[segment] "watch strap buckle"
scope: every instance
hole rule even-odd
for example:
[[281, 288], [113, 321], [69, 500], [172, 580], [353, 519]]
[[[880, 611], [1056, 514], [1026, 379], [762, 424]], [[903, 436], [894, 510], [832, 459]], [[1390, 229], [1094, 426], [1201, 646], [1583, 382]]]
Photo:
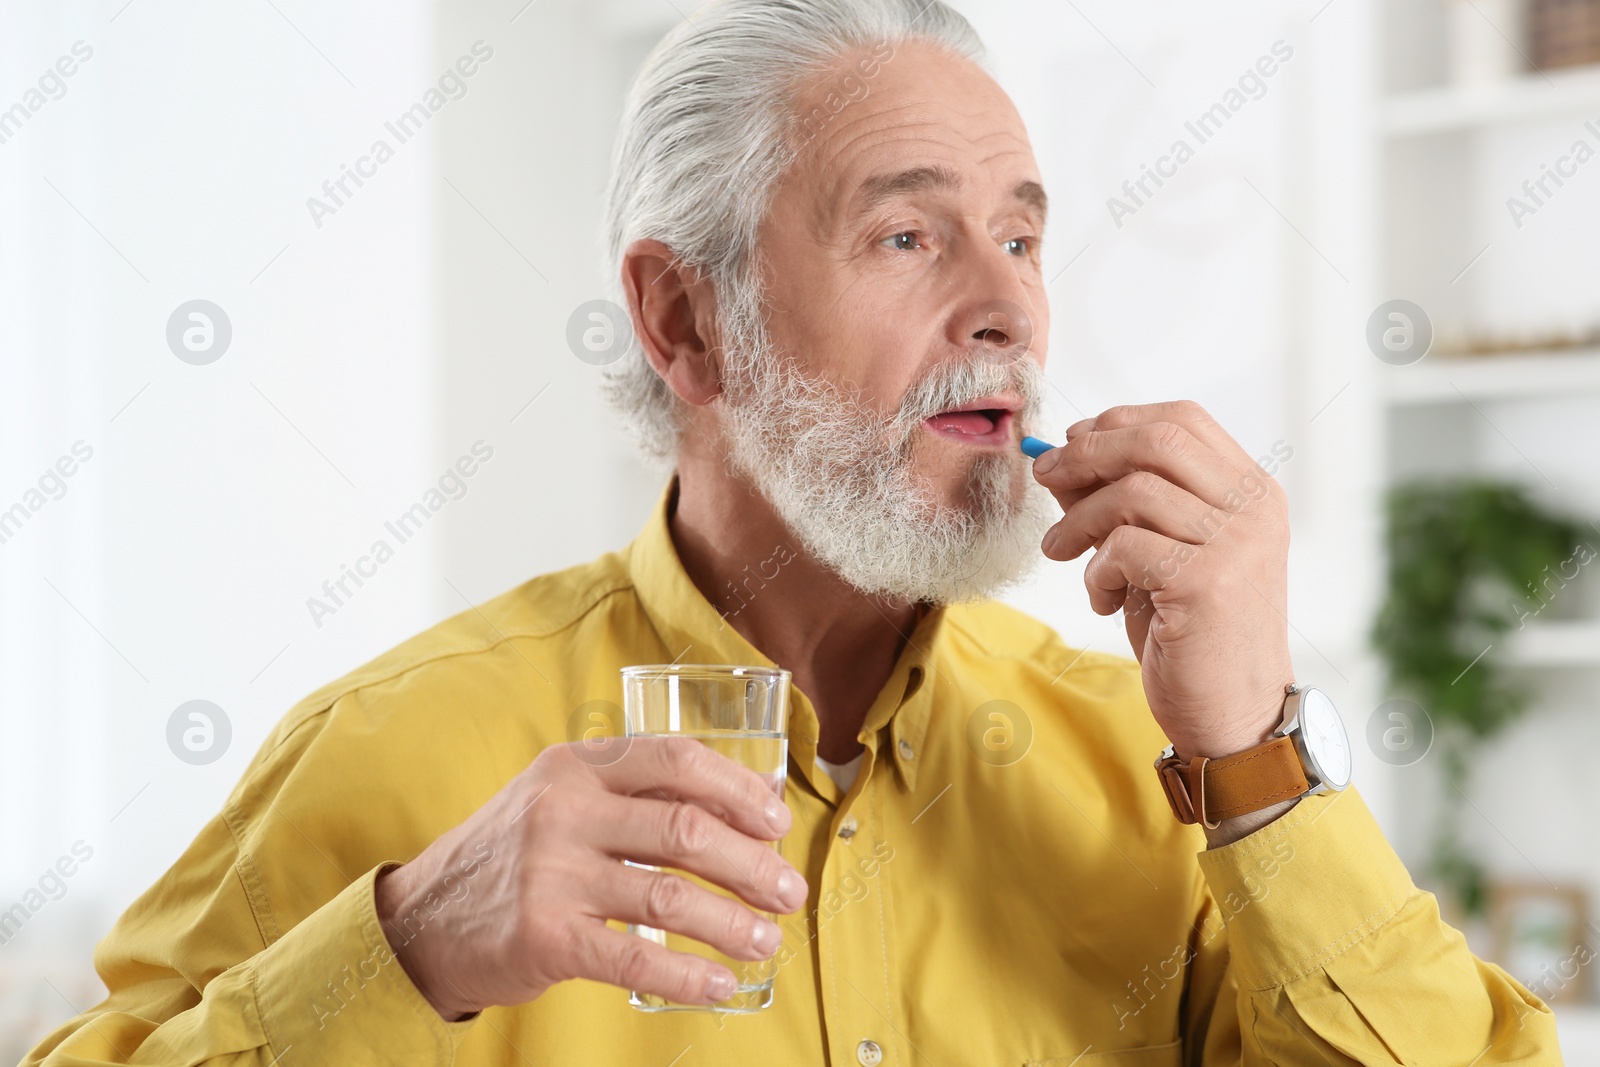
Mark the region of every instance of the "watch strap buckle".
[[[1187, 824], [1199, 823], [1211, 830], [1220, 825], [1220, 821], [1211, 821], [1207, 818], [1204, 770], [1209, 761], [1205, 756], [1186, 763], [1177, 757], [1174, 747], [1169, 745], [1154, 764], [1170, 806], [1180, 822]], [[1198, 795], [1198, 804], [1194, 799]]]

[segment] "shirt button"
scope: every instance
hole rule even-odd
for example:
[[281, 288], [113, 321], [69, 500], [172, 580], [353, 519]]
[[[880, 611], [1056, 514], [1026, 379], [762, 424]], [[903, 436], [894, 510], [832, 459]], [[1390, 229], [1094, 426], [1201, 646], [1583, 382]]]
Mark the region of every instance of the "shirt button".
[[848, 815], [842, 822], [838, 831], [838, 836], [845, 840], [849, 840], [856, 834], [858, 827], [857, 821], [853, 815]]
[[914, 748], [908, 740], [901, 739], [898, 744], [898, 750], [901, 757], [906, 760], [910, 760], [914, 758]]
[[865, 1039], [859, 1042], [856, 1051], [858, 1063], [865, 1067], [877, 1067], [883, 1059], [881, 1047], [875, 1042], [869, 1039]]

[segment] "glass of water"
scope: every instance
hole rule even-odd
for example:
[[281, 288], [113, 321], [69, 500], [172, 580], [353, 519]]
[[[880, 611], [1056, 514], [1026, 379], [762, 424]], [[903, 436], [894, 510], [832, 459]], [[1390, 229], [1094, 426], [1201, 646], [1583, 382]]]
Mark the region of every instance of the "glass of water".
[[[790, 672], [774, 667], [685, 664], [623, 667], [622, 672], [626, 734], [630, 737], [690, 737], [758, 773], [782, 799], [787, 771], [787, 724]], [[756, 961], [735, 960], [702, 943], [675, 933], [630, 923], [628, 930], [669, 949], [706, 957], [728, 968], [739, 982], [736, 993], [715, 1005], [681, 1004], [651, 993], [630, 992], [630, 1004], [644, 1011], [702, 1010], [751, 1014], [771, 1005], [778, 958]], [[721, 896], [735, 897], [733, 893], [685, 871], [670, 871]]]

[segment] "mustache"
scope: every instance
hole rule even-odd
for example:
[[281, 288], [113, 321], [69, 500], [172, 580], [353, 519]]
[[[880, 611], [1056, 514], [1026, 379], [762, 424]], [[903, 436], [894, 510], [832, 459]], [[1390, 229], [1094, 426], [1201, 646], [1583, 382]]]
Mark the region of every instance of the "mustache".
[[1023, 357], [1003, 362], [981, 357], [937, 365], [914, 384], [904, 397], [892, 421], [896, 435], [903, 443], [926, 418], [968, 405], [980, 399], [1001, 394], [1015, 395], [1022, 405], [1016, 416], [1024, 427], [1030, 426], [1038, 416], [1042, 406], [1045, 378], [1043, 370], [1031, 359]]

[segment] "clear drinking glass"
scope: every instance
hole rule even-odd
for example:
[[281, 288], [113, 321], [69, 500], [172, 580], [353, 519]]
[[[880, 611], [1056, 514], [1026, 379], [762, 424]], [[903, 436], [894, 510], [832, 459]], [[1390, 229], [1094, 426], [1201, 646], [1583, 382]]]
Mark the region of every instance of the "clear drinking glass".
[[[630, 737], [691, 737], [756, 772], [770, 784], [776, 796], [783, 798], [787, 765], [787, 723], [790, 671], [751, 666], [685, 664], [623, 667], [622, 672], [626, 734]], [[671, 932], [630, 923], [629, 932], [647, 938], [669, 949], [707, 957], [728, 968], [738, 980], [738, 990], [729, 998], [713, 1005], [681, 1004], [650, 993], [630, 992], [630, 1004], [644, 1011], [703, 1010], [752, 1014], [771, 1005], [777, 960], [736, 961], [702, 943]], [[685, 871], [670, 871], [720, 895], [734, 897], [733, 893]]]

